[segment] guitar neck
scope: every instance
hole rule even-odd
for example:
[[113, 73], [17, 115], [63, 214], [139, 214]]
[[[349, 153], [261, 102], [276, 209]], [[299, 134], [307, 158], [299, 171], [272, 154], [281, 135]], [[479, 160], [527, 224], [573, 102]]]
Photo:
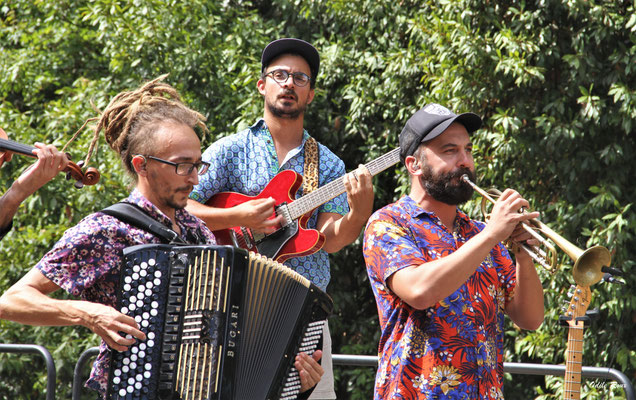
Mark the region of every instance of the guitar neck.
[[5, 139], [0, 139], [0, 149], [7, 150], [16, 153], [28, 156], [35, 157], [35, 156], [32, 152], [35, 148], [35, 147], [19, 143], [11, 140]]
[[[338, 178], [306, 195], [303, 196], [289, 204], [288, 207], [292, 220], [295, 220], [346, 191], [342, 178]], [[395, 164], [399, 161], [399, 147], [372, 161], [365, 165], [372, 176], [374, 176]]]
[[575, 325], [571, 324], [569, 327], [565, 375], [564, 380], [564, 399], [569, 400], [573, 399], [580, 400], [582, 361], [583, 336], [584, 330], [584, 323], [580, 321]]

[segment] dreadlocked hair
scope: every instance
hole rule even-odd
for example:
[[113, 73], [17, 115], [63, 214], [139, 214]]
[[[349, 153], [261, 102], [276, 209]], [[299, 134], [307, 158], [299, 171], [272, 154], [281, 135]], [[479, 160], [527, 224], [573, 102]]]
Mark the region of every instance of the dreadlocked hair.
[[127, 173], [136, 181], [137, 176], [131, 162], [134, 155], [140, 154], [145, 155], [151, 153], [155, 147], [154, 134], [160, 125], [167, 122], [183, 124], [193, 129], [197, 126], [207, 133], [207, 128], [204, 123], [206, 119], [202, 114], [191, 109], [185, 105], [176, 89], [161, 81], [168, 76], [165, 74], [147, 83], [135, 90], [121, 93], [114, 97], [99, 117], [91, 119], [98, 121], [94, 131], [94, 136], [89, 149], [88, 160], [96, 145], [101, 131], [103, 131], [106, 140], [110, 147], [119, 154]]

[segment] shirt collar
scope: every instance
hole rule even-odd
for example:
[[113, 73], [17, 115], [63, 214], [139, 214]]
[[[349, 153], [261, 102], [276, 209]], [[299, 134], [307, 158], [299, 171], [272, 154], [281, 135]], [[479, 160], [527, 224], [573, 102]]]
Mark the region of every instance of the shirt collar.
[[[275, 150], [273, 144], [273, 140], [270, 132], [263, 118], [260, 118], [255, 124], [250, 127], [250, 131], [257, 136], [264, 137], [271, 145], [272, 156], [275, 156]], [[280, 166], [281, 167], [286, 164], [286, 162], [302, 151], [304, 147], [305, 143], [310, 137], [306, 129], [303, 128], [303, 138], [301, 144], [297, 148], [293, 149], [288, 152]]]
[[[402, 205], [405, 211], [413, 218], [419, 218], [425, 215], [430, 218], [440, 219], [435, 213], [425, 210], [415, 202], [416, 201], [406, 194], [401, 200]], [[470, 223], [470, 218], [463, 212], [457, 207], [456, 222], [459, 226]]]
[[[268, 128], [264, 119], [262, 118], [261, 118], [249, 128], [255, 134], [267, 134], [271, 139], [271, 134]], [[303, 128], [303, 139], [301, 145], [301, 147], [310, 136], [306, 129]]]

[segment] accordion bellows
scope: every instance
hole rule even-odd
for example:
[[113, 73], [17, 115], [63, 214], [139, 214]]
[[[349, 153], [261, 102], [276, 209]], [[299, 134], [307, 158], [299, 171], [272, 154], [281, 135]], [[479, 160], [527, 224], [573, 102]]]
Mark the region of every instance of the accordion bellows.
[[300, 383], [298, 372], [293, 365], [296, 354], [302, 351], [311, 354], [321, 345], [323, 325], [333, 306], [330, 297], [304, 277], [287, 267], [263, 256], [230, 246], [177, 246], [153, 244], [125, 248], [117, 306], [122, 313], [133, 316], [148, 339], [138, 341], [125, 352], [112, 352], [107, 399], [250, 399], [295, 399], [299, 393]]

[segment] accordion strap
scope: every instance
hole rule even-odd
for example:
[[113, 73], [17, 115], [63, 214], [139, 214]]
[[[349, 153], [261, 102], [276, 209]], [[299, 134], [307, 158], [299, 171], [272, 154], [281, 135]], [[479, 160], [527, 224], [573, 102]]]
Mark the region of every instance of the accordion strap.
[[174, 244], [186, 244], [176, 232], [148, 215], [145, 211], [136, 205], [124, 202], [119, 202], [100, 211], [103, 213], [112, 216], [126, 223], [149, 232], [162, 239], [165, 243]]

